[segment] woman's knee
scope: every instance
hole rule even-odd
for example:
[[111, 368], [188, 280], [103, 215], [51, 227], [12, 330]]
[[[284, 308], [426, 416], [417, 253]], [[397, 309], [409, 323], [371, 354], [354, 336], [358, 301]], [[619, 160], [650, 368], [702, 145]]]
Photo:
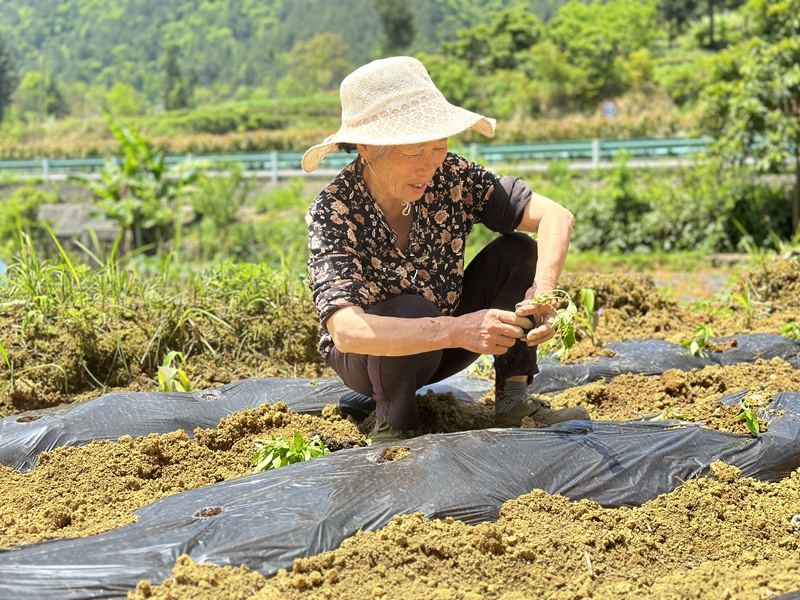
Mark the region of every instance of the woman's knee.
[[524, 233], [517, 232], [500, 236], [493, 242], [501, 245], [503, 254], [513, 256], [527, 260], [531, 260], [535, 263], [538, 256], [538, 249], [537, 242], [530, 236]]
[[434, 303], [418, 295], [409, 294], [399, 296], [386, 300], [375, 305], [366, 310], [367, 313], [377, 315], [409, 318], [430, 317], [440, 316], [441, 312]]
[[481, 264], [498, 272], [505, 272], [509, 270], [514, 273], [534, 273], [538, 258], [538, 246], [536, 241], [527, 234], [518, 232], [499, 236], [484, 248], [482, 252], [476, 257], [475, 264]]

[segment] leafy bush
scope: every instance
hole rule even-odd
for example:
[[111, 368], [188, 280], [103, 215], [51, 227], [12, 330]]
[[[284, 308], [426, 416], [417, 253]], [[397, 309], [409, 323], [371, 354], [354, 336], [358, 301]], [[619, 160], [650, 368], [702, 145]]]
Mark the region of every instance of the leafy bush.
[[159, 240], [173, 221], [178, 204], [199, 176], [190, 163], [184, 163], [174, 168], [168, 168], [164, 151], [144, 138], [138, 131], [121, 126], [109, 113], [105, 113], [110, 130], [122, 147], [123, 157], [121, 162], [108, 160], [100, 172], [100, 179], [96, 180], [85, 176], [72, 176], [71, 180], [83, 185], [98, 198], [98, 206], [109, 217], [118, 221], [124, 230], [132, 231], [135, 248], [142, 248], [145, 244], [145, 232], [155, 232], [155, 238]]
[[198, 179], [195, 192], [190, 199], [197, 217], [211, 225], [214, 236], [236, 220], [238, 211], [245, 203], [254, 186], [253, 179], [245, 178], [241, 166], [234, 163], [227, 166], [227, 175], [212, 176], [204, 175]]
[[277, 188], [256, 197], [253, 202], [254, 207], [258, 213], [274, 214], [286, 211], [297, 213], [304, 213], [312, 200], [303, 196], [303, 192], [305, 185], [305, 180], [301, 178], [296, 178]]
[[648, 199], [636, 185], [633, 172], [627, 165], [627, 157], [623, 156], [617, 160], [617, 165], [604, 178], [602, 187], [590, 191], [587, 203], [583, 206], [576, 228], [584, 244], [589, 243], [588, 247], [613, 252], [647, 251], [653, 244], [652, 233], [647, 227], [646, 214], [652, 212]]
[[38, 213], [41, 206], [47, 203], [54, 203], [57, 199], [55, 194], [46, 192], [30, 184], [16, 189], [6, 198], [0, 201], [0, 258], [9, 259], [19, 247], [19, 231], [25, 231], [32, 239], [36, 246], [40, 246], [47, 235], [44, 224], [38, 221]]
[[639, 253], [689, 251], [705, 253], [738, 250], [742, 235], [738, 222], [757, 244], [774, 241], [775, 237], [788, 240], [790, 215], [785, 205], [787, 192], [785, 187], [756, 176], [747, 169], [738, 170], [722, 169], [716, 162], [711, 160], [673, 170], [637, 170], [632, 168], [623, 157], [609, 172], [595, 172], [587, 178], [574, 178], [556, 174], [554, 180], [534, 179], [530, 182], [534, 190], [566, 206], [577, 216], [572, 238], [572, 250], [589, 250], [616, 253]]
[[685, 60], [678, 62], [660, 61], [654, 72], [654, 79], [657, 84], [666, 91], [678, 106], [686, 107], [693, 106], [702, 91], [706, 81], [706, 74], [710, 68], [710, 57], [704, 53], [696, 56], [687, 56]]
[[274, 469], [324, 456], [330, 452], [318, 435], [307, 440], [295, 429], [292, 441], [282, 437], [272, 436], [270, 440], [256, 440], [256, 449], [252, 462], [253, 472], [259, 472]]

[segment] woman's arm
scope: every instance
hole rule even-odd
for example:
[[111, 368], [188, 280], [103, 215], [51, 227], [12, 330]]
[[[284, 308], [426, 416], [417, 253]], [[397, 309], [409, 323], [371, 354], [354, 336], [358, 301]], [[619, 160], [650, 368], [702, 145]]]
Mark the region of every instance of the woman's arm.
[[456, 317], [445, 316], [410, 319], [367, 314], [361, 307], [350, 306], [339, 309], [328, 318], [326, 326], [332, 337], [336, 346], [341, 352], [382, 356], [401, 356], [458, 347], [480, 354], [504, 354], [531, 326], [530, 320], [512, 312], [495, 309], [487, 309]]
[[[529, 300], [538, 295], [555, 289], [563, 269], [568, 251], [575, 216], [568, 209], [541, 195], [534, 193], [525, 208], [522, 219], [517, 228], [523, 231], [537, 233], [538, 253], [537, 265], [534, 280], [525, 294], [524, 300]], [[515, 314], [531, 318], [534, 326], [527, 334], [526, 341], [528, 345], [539, 345], [551, 339], [554, 335], [553, 323], [556, 315], [553, 308], [545, 303], [518, 307]]]
[[536, 293], [540, 293], [554, 289], [563, 270], [569, 247], [574, 220], [574, 216], [568, 209], [541, 195], [533, 193], [526, 207], [517, 229], [528, 232], [537, 233], [538, 247], [538, 259], [535, 278], [533, 283]]

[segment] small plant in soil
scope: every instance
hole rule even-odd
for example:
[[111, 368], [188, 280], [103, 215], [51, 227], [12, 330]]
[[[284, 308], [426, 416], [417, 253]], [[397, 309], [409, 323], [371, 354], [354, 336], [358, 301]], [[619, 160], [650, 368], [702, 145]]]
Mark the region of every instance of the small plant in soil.
[[552, 350], [557, 356], [565, 358], [569, 355], [569, 351], [575, 344], [575, 324], [577, 320], [578, 310], [570, 295], [564, 290], [556, 289], [536, 296], [531, 300], [525, 300], [517, 304], [517, 307], [535, 304], [549, 304], [556, 310], [556, 316], [552, 323], [555, 334], [551, 340], [539, 346], [539, 356], [546, 354]]
[[696, 419], [687, 413], [682, 412], [670, 406], [666, 406], [663, 411], [663, 412], [648, 420], [651, 421], [660, 421], [677, 420], [690, 422], [694, 422]]
[[493, 371], [493, 361], [491, 357], [486, 355], [480, 355], [467, 369], [467, 373], [475, 378], [484, 380], [490, 378]]
[[0, 341], [0, 355], [9, 373], [9, 382], [2, 391], [4, 395], [8, 390], [14, 386], [15, 379], [27, 372], [42, 369], [53, 368], [59, 370], [62, 376], [64, 383], [64, 392], [68, 391], [67, 379], [68, 379], [66, 371], [59, 365], [51, 363], [31, 366], [15, 371], [13, 362], [7, 353], [5, 346]]
[[578, 318], [581, 332], [588, 336], [593, 346], [597, 346], [596, 335], [596, 330], [600, 316], [604, 310], [595, 310], [595, 297], [594, 290], [590, 288], [582, 288], [580, 292], [582, 309], [582, 313], [579, 313]]
[[733, 294], [732, 298], [741, 304], [745, 312], [744, 321], [743, 326], [748, 329], [751, 327], [753, 307], [750, 295], [750, 287], [748, 282], [745, 282], [742, 294]]
[[259, 440], [255, 441], [257, 449], [252, 460], [253, 473], [274, 469], [296, 463], [318, 458], [330, 453], [330, 451], [318, 435], [313, 436], [307, 440], [295, 429], [292, 441], [284, 437], [272, 436], [270, 440]]
[[552, 325], [555, 331], [554, 337], [548, 342], [539, 347], [541, 353], [545, 353], [553, 349], [556, 355], [566, 357], [570, 349], [575, 343], [575, 327], [578, 313], [577, 308], [570, 296], [565, 290], [557, 289], [536, 296], [532, 299], [518, 303], [517, 307], [528, 305], [547, 304], [552, 305], [556, 312], [556, 316]]
[[690, 353], [695, 356], [705, 358], [709, 355], [707, 351], [713, 350], [715, 344], [711, 339], [713, 336], [713, 330], [710, 326], [702, 324], [697, 324], [693, 338], [683, 341], [682, 345], [689, 348]]
[[736, 419], [740, 420], [744, 420], [748, 429], [755, 438], [759, 437], [760, 433], [760, 423], [756, 411], [744, 405], [743, 404], [743, 409]]
[[159, 390], [163, 392], [190, 392], [190, 385], [187, 374], [183, 369], [173, 366], [177, 358], [184, 366], [186, 363], [184, 356], [181, 352], [175, 351], [171, 351], [165, 357], [162, 365], [158, 367], [158, 378]]
[[795, 321], [786, 324], [782, 327], [781, 332], [782, 336], [788, 337], [794, 341], [800, 341], [800, 322]]
[[767, 430], [768, 423], [760, 419], [757, 410], [758, 407], [764, 407], [766, 404], [764, 397], [760, 394], [748, 394], [741, 402], [742, 412], [737, 416], [737, 420], [743, 420], [751, 434], [757, 439], [761, 433]]

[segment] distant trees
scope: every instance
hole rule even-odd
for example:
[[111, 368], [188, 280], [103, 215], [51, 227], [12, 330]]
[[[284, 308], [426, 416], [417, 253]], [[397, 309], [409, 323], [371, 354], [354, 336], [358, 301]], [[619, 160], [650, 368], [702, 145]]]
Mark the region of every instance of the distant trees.
[[499, 69], [515, 69], [520, 67], [525, 55], [534, 44], [538, 42], [544, 32], [544, 25], [540, 19], [521, 6], [491, 13], [491, 22], [487, 24], [480, 24], [470, 29], [459, 31], [457, 40], [443, 43], [441, 49], [444, 54], [462, 61], [477, 72], [483, 74], [489, 74]]
[[[28, 118], [35, 99], [45, 112], [60, 114], [58, 96], [68, 99], [75, 114], [92, 115], [103, 105], [121, 116], [228, 101], [261, 101], [277, 95], [294, 97], [335, 90], [347, 72], [377, 56], [402, 52], [421, 57], [439, 86], [451, 101], [505, 119], [593, 112], [605, 97], [617, 97], [625, 115], [695, 103], [706, 81], [704, 61], [715, 54], [699, 47], [710, 43], [710, 15], [715, 15], [714, 41], [737, 40], [749, 35], [748, 21], [726, 11], [743, 0], [487, 0], [371, 0], [366, 7], [363, 0], [284, 2], [194, 2], [190, 0], [140, 0], [109, 5], [79, 0], [0, 0], [0, 35], [13, 46], [14, 65], [26, 86], [14, 95], [13, 115]], [[17, 83], [7, 49], [0, 44], [0, 115]], [[668, 49], [665, 40], [681, 35], [680, 45]], [[35, 82], [33, 72], [46, 74]], [[58, 73], [57, 82], [46, 73]]]
[[13, 92], [15, 91], [18, 82], [16, 72], [14, 68], [10, 51], [6, 45], [2, 38], [0, 38], [0, 122], [2, 122], [5, 114], [6, 107], [10, 104]]
[[381, 23], [383, 33], [382, 48], [385, 55], [393, 55], [409, 47], [415, 36], [414, 14], [408, 0], [372, 0], [372, 4], [377, 13]]
[[68, 111], [66, 102], [58, 86], [52, 76], [43, 75], [40, 71], [30, 71], [25, 74], [16, 91], [15, 96], [19, 108], [25, 113], [37, 115], [41, 119], [48, 116], [63, 117]]
[[113, 114], [118, 116], [125, 117], [142, 114], [142, 109], [139, 92], [131, 85], [121, 82], [115, 82], [104, 98], [104, 103], [109, 111]]
[[754, 37], [732, 47], [721, 54], [716, 61], [710, 83], [703, 92], [701, 124], [707, 134], [717, 138], [716, 151], [727, 160], [740, 164], [748, 157], [756, 156], [760, 170], [783, 170], [788, 163], [795, 173], [795, 186], [792, 204], [792, 230], [796, 231], [800, 222], [800, 18], [800, 0], [754, 0], [747, 6], [747, 11], [753, 21]]
[[500, 118], [510, 118], [554, 110], [584, 110], [596, 106], [603, 98], [642, 88], [653, 79], [654, 54], [658, 49], [658, 41], [666, 36], [663, 28], [659, 28], [658, 0], [613, 0], [588, 4], [574, 0], [562, 6], [554, 18], [546, 23], [521, 5], [491, 13], [490, 23], [459, 31], [456, 40], [441, 44], [440, 52], [446, 60], [442, 62], [428, 58], [436, 72], [435, 80], [444, 82], [444, 94], [455, 101], [470, 94], [482, 102], [483, 108]]
[[191, 77], [185, 78], [181, 71], [178, 61], [178, 49], [174, 46], [170, 46], [167, 51], [165, 63], [164, 106], [165, 110], [175, 110], [190, 107], [191, 101], [193, 82]]
[[286, 58], [289, 69], [289, 73], [280, 83], [278, 87], [280, 93], [285, 96], [298, 95], [312, 95], [319, 92], [337, 89], [342, 80], [352, 69], [348, 58], [350, 47], [339, 34], [329, 33], [324, 33], [306, 40], [297, 42]]
[[698, 6], [698, 0], [661, 0], [658, 4], [658, 11], [662, 18], [668, 27], [668, 38], [670, 46], [678, 35], [682, 33], [688, 24], [694, 19]]
[[633, 53], [645, 50], [652, 50], [659, 38], [663, 38], [665, 32], [657, 26], [657, 0], [611, 0], [605, 3], [594, 2], [588, 5], [572, 0], [562, 8], [547, 28], [547, 38], [556, 44], [568, 65], [574, 69], [571, 84], [575, 100], [583, 107], [594, 106], [605, 97], [619, 94], [626, 89], [625, 78]]
[[426, 62], [432, 63], [432, 76], [448, 98], [467, 107], [490, 112], [497, 118], [527, 115], [531, 113], [534, 102], [533, 82], [535, 75], [530, 52], [531, 48], [543, 35], [544, 25], [538, 17], [521, 6], [490, 12], [490, 22], [459, 31], [456, 40], [442, 43], [440, 51], [445, 60], [438, 60], [430, 56]]

